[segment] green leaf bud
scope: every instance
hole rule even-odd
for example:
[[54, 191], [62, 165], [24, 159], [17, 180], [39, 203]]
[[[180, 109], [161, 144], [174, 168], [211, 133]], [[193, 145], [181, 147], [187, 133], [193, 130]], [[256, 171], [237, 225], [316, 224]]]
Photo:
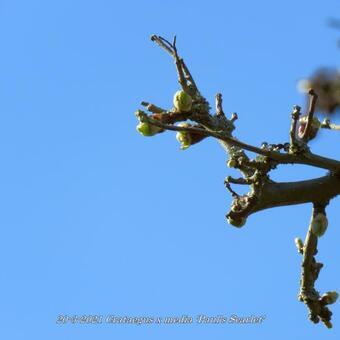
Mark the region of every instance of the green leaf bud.
[[328, 225], [328, 220], [325, 214], [321, 213], [318, 213], [317, 215], [313, 217], [311, 224], [312, 224], [311, 227], [312, 231], [316, 236], [321, 237], [326, 232]]
[[[192, 141], [190, 133], [185, 131], [178, 131], [176, 135], [176, 139], [180, 142], [181, 146], [181, 150], [184, 150], [190, 147]], [[184, 127], [188, 127], [191, 125], [187, 123], [182, 123], [177, 126]]]
[[244, 218], [234, 219], [229, 216], [227, 218], [228, 223], [236, 227], [240, 228], [244, 226], [246, 222], [246, 218]]
[[303, 242], [300, 238], [296, 237], [294, 240], [295, 242], [295, 244], [299, 252], [303, 252], [303, 248], [304, 246]]
[[192, 100], [191, 96], [184, 91], [182, 90], [176, 92], [173, 99], [173, 103], [176, 110], [176, 111], [181, 112], [188, 112], [191, 110], [192, 106]]
[[237, 165], [237, 163], [234, 159], [230, 159], [229, 161], [228, 159], [227, 165], [228, 167], [233, 168]]
[[137, 125], [136, 130], [144, 136], [153, 136], [158, 133], [162, 131], [163, 131], [163, 129], [156, 126], [150, 124], [146, 122], [141, 122]]

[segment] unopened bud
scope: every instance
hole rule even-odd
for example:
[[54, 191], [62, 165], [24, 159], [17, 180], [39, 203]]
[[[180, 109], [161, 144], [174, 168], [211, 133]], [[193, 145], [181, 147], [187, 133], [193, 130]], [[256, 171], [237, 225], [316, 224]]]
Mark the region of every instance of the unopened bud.
[[237, 165], [237, 163], [234, 159], [230, 159], [229, 161], [228, 159], [227, 165], [228, 167], [233, 168]]
[[333, 304], [337, 301], [339, 294], [335, 291], [329, 291], [322, 295], [321, 300], [325, 305], [332, 304]]
[[325, 214], [321, 213], [319, 213], [315, 216], [314, 216], [311, 223], [312, 223], [311, 227], [312, 231], [316, 236], [321, 237], [326, 232], [328, 225], [328, 220]]
[[136, 130], [144, 136], [153, 136], [158, 133], [163, 131], [163, 129], [158, 127], [154, 125], [152, 125], [147, 122], [141, 122], [137, 125]]
[[[321, 124], [317, 117], [313, 117], [313, 118], [310, 130], [309, 130], [308, 140], [311, 140], [315, 138], [320, 128]], [[307, 124], [307, 120], [308, 120], [307, 116], [304, 116], [299, 119], [299, 124], [298, 134], [299, 138], [303, 138]]]
[[324, 321], [325, 326], [329, 329], [331, 329], [333, 327], [331, 322], [329, 321]]
[[244, 226], [246, 222], [246, 218], [242, 217], [237, 219], [234, 219], [228, 216], [227, 219], [228, 223], [236, 227], [240, 228]]
[[176, 111], [181, 112], [188, 112], [191, 110], [192, 104], [192, 100], [191, 96], [184, 91], [182, 90], [176, 92], [173, 99], [173, 103], [176, 110]]
[[299, 252], [302, 252], [303, 250], [304, 245], [302, 240], [299, 238], [297, 237], [294, 239], [295, 243], [295, 244]]
[[[180, 142], [181, 146], [180, 148], [183, 150], [184, 150], [190, 147], [191, 143], [191, 136], [189, 132], [185, 131], [178, 131], [176, 135], [176, 139]], [[182, 123], [177, 126], [184, 127], [190, 127], [190, 124], [186, 123]]]

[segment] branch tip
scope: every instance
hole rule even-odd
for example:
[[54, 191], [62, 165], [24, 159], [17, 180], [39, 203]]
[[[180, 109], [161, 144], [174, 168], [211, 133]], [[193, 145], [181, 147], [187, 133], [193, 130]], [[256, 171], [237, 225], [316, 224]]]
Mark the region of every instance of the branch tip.
[[222, 117], [220, 116], [225, 116], [224, 111], [223, 113], [222, 102], [222, 95], [221, 93], [217, 93], [215, 97], [216, 114], [216, 115]]
[[317, 100], [318, 96], [317, 95], [313, 89], [309, 89], [308, 93], [310, 97], [309, 102], [309, 107], [307, 115], [307, 121], [305, 129], [302, 136], [302, 139], [306, 144], [309, 140], [310, 132], [312, 128], [313, 118]]

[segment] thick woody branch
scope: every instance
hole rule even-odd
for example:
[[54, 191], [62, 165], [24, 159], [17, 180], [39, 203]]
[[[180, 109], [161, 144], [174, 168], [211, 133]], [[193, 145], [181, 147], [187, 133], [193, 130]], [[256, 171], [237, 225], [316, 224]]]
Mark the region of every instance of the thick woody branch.
[[[308, 203], [317, 204], [321, 204], [325, 202], [329, 202], [331, 199], [340, 194], [340, 178], [332, 175], [328, 175], [318, 178], [304, 181], [288, 182], [283, 182], [279, 183], [264, 179], [262, 186], [256, 186], [256, 180], [246, 181], [254, 187], [249, 194], [243, 196], [243, 201], [240, 203], [239, 199], [233, 200], [231, 207], [232, 207], [227, 216], [235, 220], [244, 219], [248, 218], [250, 215], [259, 211], [271, 208]], [[227, 177], [225, 181], [230, 187], [230, 183], [245, 184], [246, 180], [234, 180], [229, 177]], [[234, 209], [235, 205], [237, 205], [238, 209]]]
[[251, 213], [270, 208], [284, 206], [308, 203], [326, 202], [340, 194], [340, 178], [336, 176], [327, 175], [322, 177], [304, 181], [288, 182], [272, 182], [270, 181], [265, 184], [262, 189], [261, 195], [258, 200]]

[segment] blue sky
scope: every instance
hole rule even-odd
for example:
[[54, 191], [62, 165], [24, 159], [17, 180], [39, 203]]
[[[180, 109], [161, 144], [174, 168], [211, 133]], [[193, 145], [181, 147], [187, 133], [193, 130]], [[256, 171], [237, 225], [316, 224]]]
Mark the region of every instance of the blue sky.
[[[321, 338], [338, 339], [340, 334], [340, 305], [332, 306], [335, 327], [331, 330], [308, 322], [305, 306], [297, 301], [301, 259], [294, 246], [294, 236], [304, 237], [310, 216], [310, 205], [281, 208], [254, 214], [242, 230], [228, 226], [224, 217], [231, 200], [223, 185], [224, 176], [234, 173], [225, 166], [226, 156], [217, 142], [208, 140], [181, 152], [173, 133], [168, 133], [146, 139], [136, 133], [134, 112], [142, 99], [171, 108], [173, 94], [178, 88], [173, 61], [148, 39], [154, 33], [170, 38], [177, 33], [179, 50], [189, 65], [203, 94], [211, 101], [217, 91], [224, 93], [224, 111], [239, 113], [235, 135], [240, 139], [255, 144], [287, 141], [291, 108], [295, 104], [304, 105], [304, 98], [296, 89], [296, 82], [322, 65], [338, 67], [340, 51], [336, 44], [340, 34], [326, 25], [326, 20], [340, 12], [338, 1], [199, 1], [82, 1], [78, 0], [38, 1], [1, 0], [0, 5], [1, 76], [0, 85], [0, 145], [2, 164], [0, 171], [0, 222], [2, 233], [0, 240], [1, 338], [17, 340], [26, 339], [201, 339], [250, 338], [273, 339]], [[55, 324], [59, 315], [143, 316], [220, 315], [266, 315], [262, 325], [89, 325]], [[330, 228], [320, 243], [318, 259], [326, 264], [317, 283], [321, 291], [340, 290], [339, 264], [338, 198], [328, 209]], [[296, 180], [323, 175], [323, 171], [301, 166], [280, 167], [273, 175], [274, 180]], [[312, 151], [339, 159], [338, 135], [323, 131], [321, 137], [312, 144]]]

